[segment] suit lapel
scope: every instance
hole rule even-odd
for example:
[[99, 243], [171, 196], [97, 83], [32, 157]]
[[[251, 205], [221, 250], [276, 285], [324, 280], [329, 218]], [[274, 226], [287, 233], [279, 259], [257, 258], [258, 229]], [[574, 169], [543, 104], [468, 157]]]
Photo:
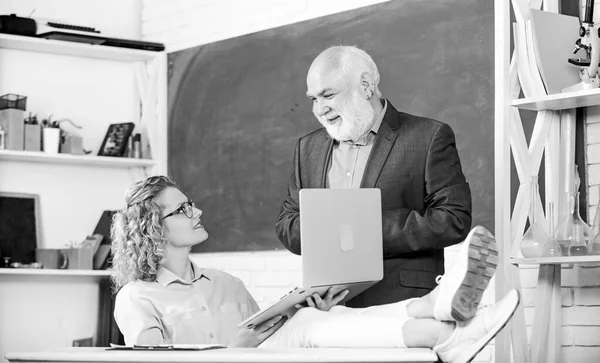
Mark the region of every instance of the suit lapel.
[[397, 117], [397, 112], [388, 100], [387, 111], [382, 122], [369, 157], [367, 163], [361, 182], [361, 188], [373, 188], [389, 155], [390, 152], [398, 136], [394, 130], [399, 127], [399, 121]]
[[317, 188], [325, 188], [327, 179], [328, 169], [332, 153], [334, 141], [325, 131], [321, 141], [317, 143], [314, 151], [312, 154], [312, 158], [314, 158], [315, 163], [309, 163], [315, 167], [312, 173], [310, 173], [311, 177], [310, 185], [313, 185]]

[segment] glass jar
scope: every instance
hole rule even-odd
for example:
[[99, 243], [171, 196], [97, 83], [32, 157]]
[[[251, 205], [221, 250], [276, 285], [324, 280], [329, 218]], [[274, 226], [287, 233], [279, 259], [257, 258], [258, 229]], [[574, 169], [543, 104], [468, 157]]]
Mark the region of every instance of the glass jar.
[[561, 221], [558, 225], [554, 233], [557, 240], [561, 247], [563, 256], [582, 256], [587, 254], [587, 246], [590, 236], [590, 228], [581, 218], [579, 212], [579, 192], [567, 192], [569, 205], [568, 211]]
[[536, 215], [536, 208], [539, 203], [538, 180], [537, 176], [532, 176], [530, 181], [531, 187], [531, 198], [529, 219], [530, 225], [523, 237], [520, 243], [520, 249], [522, 256], [528, 258], [545, 257], [548, 253], [547, 248], [547, 244], [549, 240], [549, 237], [540, 223]]

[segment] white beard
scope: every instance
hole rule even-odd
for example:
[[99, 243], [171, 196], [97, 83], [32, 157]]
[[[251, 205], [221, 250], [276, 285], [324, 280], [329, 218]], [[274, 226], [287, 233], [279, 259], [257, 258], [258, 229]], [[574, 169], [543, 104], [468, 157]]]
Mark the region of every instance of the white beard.
[[[355, 90], [350, 101], [338, 106], [337, 114], [341, 119], [332, 124], [328, 120], [326, 116], [319, 116], [315, 115], [319, 121], [326, 129], [329, 135], [334, 139], [338, 141], [346, 141], [350, 140], [355, 141], [367, 133], [373, 120], [374, 114], [373, 110], [369, 102], [358, 94], [358, 90]], [[335, 110], [327, 115], [330, 118], [336, 114]]]

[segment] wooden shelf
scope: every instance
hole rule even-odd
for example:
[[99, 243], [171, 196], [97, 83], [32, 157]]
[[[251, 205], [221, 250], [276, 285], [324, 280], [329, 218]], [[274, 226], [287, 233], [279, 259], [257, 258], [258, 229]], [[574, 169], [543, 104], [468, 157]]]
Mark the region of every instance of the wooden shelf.
[[88, 58], [128, 62], [151, 60], [165, 52], [158, 52], [116, 47], [64, 41], [6, 34], [0, 34], [0, 48], [28, 51]]
[[41, 269], [19, 268], [0, 268], [0, 275], [34, 276], [53, 276], [76, 277], [110, 277], [112, 272], [113, 271], [107, 270], [87, 270], [65, 269]]
[[511, 105], [520, 109], [539, 111], [546, 110], [559, 110], [600, 105], [600, 89], [592, 89], [573, 92], [555, 94], [532, 98], [526, 98], [514, 100]]
[[576, 264], [597, 263], [600, 267], [600, 255], [590, 255], [586, 256], [581, 256], [573, 257], [569, 256], [559, 257], [532, 258], [520, 258], [510, 257], [510, 264], [523, 265], [530, 264], [528, 265], [547, 264]]
[[59, 154], [48, 154], [43, 152], [27, 151], [4, 150], [0, 150], [0, 161], [36, 162], [41, 163], [70, 164], [92, 166], [98, 166], [120, 168], [149, 167], [153, 166], [157, 163], [154, 160], [146, 159], [122, 158], [114, 157], [83, 155]]

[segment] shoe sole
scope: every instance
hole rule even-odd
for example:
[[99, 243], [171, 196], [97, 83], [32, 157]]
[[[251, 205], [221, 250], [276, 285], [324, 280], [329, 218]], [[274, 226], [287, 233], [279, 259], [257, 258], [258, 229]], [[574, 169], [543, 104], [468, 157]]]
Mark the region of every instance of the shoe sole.
[[467, 268], [465, 276], [457, 291], [453, 297], [451, 304], [451, 316], [457, 321], [465, 321], [471, 319], [475, 314], [484, 292], [494, 274], [499, 261], [498, 254], [498, 250], [493, 236], [488, 230], [480, 226], [476, 226], [470, 238], [464, 243], [469, 243]]
[[516, 303], [511, 312], [508, 316], [500, 326], [495, 327], [491, 330], [479, 341], [479, 345], [474, 352], [468, 352], [461, 357], [459, 357], [451, 362], [454, 363], [470, 363], [497, 334], [504, 329], [504, 328], [512, 318], [517, 309], [517, 308], [520, 303], [520, 295], [518, 290], [514, 290], [517, 299]]

